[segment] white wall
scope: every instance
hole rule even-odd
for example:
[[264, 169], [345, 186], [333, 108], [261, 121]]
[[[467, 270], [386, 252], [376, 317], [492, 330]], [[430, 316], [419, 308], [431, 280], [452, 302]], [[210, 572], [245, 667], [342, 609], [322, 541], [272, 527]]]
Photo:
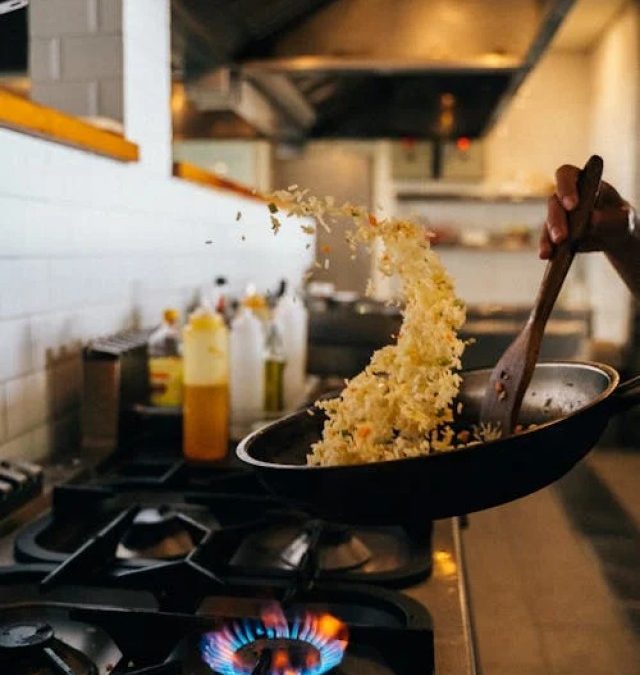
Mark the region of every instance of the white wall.
[[545, 55], [523, 84], [496, 125], [487, 136], [485, 144], [485, 180], [489, 189], [499, 186], [504, 191], [512, 183], [515, 187], [530, 186], [533, 192], [548, 187], [558, 165], [569, 162], [581, 165], [587, 160], [589, 125], [590, 95], [590, 63], [583, 53], [561, 52], [551, 51]]
[[[529, 76], [485, 141], [485, 190], [490, 193], [551, 192], [554, 170], [562, 163], [582, 165], [591, 153], [601, 154], [605, 162], [605, 178], [617, 186], [622, 194], [637, 205], [640, 194], [639, 176], [640, 138], [639, 86], [640, 80], [640, 19], [637, 3], [631, 2], [609, 26], [600, 39], [589, 51], [572, 52], [550, 51]], [[520, 254], [443, 250], [443, 256], [458, 283], [459, 292], [469, 302], [485, 301], [509, 304], [525, 303], [533, 298], [543, 268], [534, 251]], [[622, 346], [629, 335], [630, 295], [603, 255], [593, 254], [577, 260], [568, 280], [568, 297], [585, 297], [594, 311], [594, 337]], [[420, 202], [402, 202], [399, 207], [402, 214], [416, 213], [436, 225], [450, 224], [465, 228], [499, 229], [511, 224], [540, 227], [547, 212], [543, 200], [518, 204], [488, 202], [431, 200]], [[495, 284], [495, 278], [514, 279], [515, 283]]]
[[[229, 277], [233, 289], [241, 290], [249, 280], [265, 288], [284, 276], [297, 284], [311, 257], [305, 246], [308, 240], [293, 219], [285, 219], [279, 236], [273, 237], [266, 207], [257, 201], [241, 199], [144, 170], [143, 165], [127, 165], [6, 130], [0, 130], [0, 456], [41, 456], [52, 446], [60, 447], [76, 440], [80, 389], [79, 343], [132, 325], [137, 318], [142, 325], [155, 324], [163, 307], [174, 305], [184, 310], [200, 283], [220, 273]], [[240, 222], [235, 222], [238, 209], [244, 214]]]
[[[554, 170], [564, 162], [584, 163], [588, 154], [589, 109], [590, 91], [589, 63], [584, 54], [548, 52], [528, 77], [484, 141], [485, 175], [483, 189], [490, 194], [547, 193], [551, 191]], [[439, 252], [457, 283], [457, 291], [467, 303], [494, 303], [506, 305], [529, 305], [535, 296], [544, 268], [534, 249], [518, 252], [481, 251], [442, 248]], [[462, 229], [502, 230], [510, 226], [526, 226], [534, 230], [542, 227], [546, 214], [545, 200], [517, 202], [446, 200], [431, 199], [427, 201], [401, 202], [398, 207], [401, 214], [407, 216], [415, 214], [434, 226], [452, 225]], [[577, 298], [583, 282], [583, 269], [571, 271], [566, 297]]]
[[[631, 2], [610, 26], [590, 55], [589, 62], [592, 86], [589, 147], [591, 151], [602, 155], [605, 162], [605, 178], [618, 188], [619, 192], [636, 206], [640, 197], [639, 174], [640, 126], [640, 11], [636, 2]], [[631, 303], [629, 292], [603, 256], [590, 256], [588, 271], [589, 286], [593, 305], [596, 309], [594, 331], [597, 338], [622, 344], [630, 331]]]
[[140, 164], [148, 170], [164, 175], [171, 172], [172, 158], [172, 122], [170, 101], [171, 93], [171, 15], [170, 1], [165, 0], [120, 0], [122, 4], [122, 48], [124, 79], [124, 125], [126, 135], [140, 144]]
[[632, 1], [610, 26], [586, 61], [590, 66], [592, 95], [590, 107], [590, 133], [589, 140], [591, 151], [601, 154], [605, 159], [605, 175], [619, 190], [622, 195], [635, 202], [640, 197], [638, 182], [639, 117], [638, 110], [640, 86], [640, 12], [636, 3]]
[[[274, 162], [273, 179], [274, 187], [279, 189], [294, 184], [308, 188], [315, 194], [321, 196], [332, 195], [338, 204], [348, 201], [371, 208], [373, 201], [372, 155], [374, 143], [320, 141], [308, 143], [301, 154], [293, 157], [279, 159]], [[330, 265], [328, 269], [319, 269], [314, 271], [313, 280], [334, 283], [337, 290], [347, 290], [364, 293], [371, 273], [371, 259], [363, 247], [359, 249], [354, 260], [345, 242], [344, 233], [354, 224], [347, 218], [341, 218], [332, 225], [330, 233], [319, 227], [316, 242], [319, 262], [327, 256], [321, 253], [324, 246], [330, 247]]]
[[[549, 52], [531, 74], [515, 97], [506, 113], [488, 136], [486, 144], [486, 180], [489, 187], [500, 185], [541, 187], [552, 178], [556, 167], [564, 163], [582, 164], [591, 153], [603, 155], [605, 166], [605, 178], [614, 184], [626, 198], [636, 204], [640, 195], [639, 181], [640, 97], [640, 13], [637, 2], [629, 2], [623, 12], [613, 20], [595, 46], [584, 52]], [[596, 339], [623, 345], [628, 337], [630, 314], [630, 295], [603, 255], [590, 255], [579, 263], [585, 268], [589, 299], [594, 312], [594, 335]]]

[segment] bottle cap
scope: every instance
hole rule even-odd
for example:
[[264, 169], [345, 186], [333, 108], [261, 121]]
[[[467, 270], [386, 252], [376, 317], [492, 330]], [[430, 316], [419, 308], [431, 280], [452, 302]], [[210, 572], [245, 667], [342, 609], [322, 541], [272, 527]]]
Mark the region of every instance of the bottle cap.
[[242, 305], [247, 308], [255, 310], [259, 310], [263, 309], [267, 307], [267, 302], [265, 297], [257, 293], [255, 293], [246, 296], [242, 301]]
[[209, 312], [200, 308], [191, 314], [189, 320], [189, 326], [194, 329], [199, 330], [214, 330], [219, 328], [224, 325], [224, 319], [218, 314]]
[[165, 322], [172, 324], [177, 322], [179, 318], [180, 314], [178, 310], [173, 308], [168, 308], [164, 310], [163, 315]]

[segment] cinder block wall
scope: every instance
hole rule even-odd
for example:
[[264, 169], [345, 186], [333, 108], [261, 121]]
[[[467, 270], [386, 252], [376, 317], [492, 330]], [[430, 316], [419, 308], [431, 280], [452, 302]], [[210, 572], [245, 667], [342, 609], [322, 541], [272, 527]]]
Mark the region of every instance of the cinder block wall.
[[31, 0], [29, 12], [29, 64], [31, 80], [31, 96], [34, 101], [80, 116], [101, 116], [123, 121], [122, 0]]

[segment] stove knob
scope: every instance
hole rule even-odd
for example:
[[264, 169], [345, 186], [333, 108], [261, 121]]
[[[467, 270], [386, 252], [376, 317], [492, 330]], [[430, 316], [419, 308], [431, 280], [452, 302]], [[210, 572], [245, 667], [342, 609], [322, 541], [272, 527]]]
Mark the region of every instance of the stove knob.
[[29, 478], [23, 473], [12, 468], [0, 467], [0, 479], [14, 485], [17, 490], [27, 486]]
[[9, 498], [10, 495], [14, 490], [13, 486], [9, 483], [5, 481], [0, 479], [0, 502]]
[[13, 460], [10, 462], [7, 460], [0, 462], [0, 467], [16, 470], [24, 474], [31, 479], [36, 480], [40, 479], [43, 473], [42, 467], [32, 463], [20, 460]]

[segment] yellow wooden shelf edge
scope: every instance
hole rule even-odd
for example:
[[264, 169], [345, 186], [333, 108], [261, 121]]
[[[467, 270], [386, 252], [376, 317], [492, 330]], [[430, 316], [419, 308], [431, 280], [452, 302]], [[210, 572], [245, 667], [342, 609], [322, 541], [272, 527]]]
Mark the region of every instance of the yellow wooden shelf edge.
[[136, 144], [115, 133], [103, 130], [72, 116], [30, 101], [0, 88], [0, 126], [104, 156], [124, 162], [133, 162], [139, 160], [139, 148]]
[[245, 197], [264, 201], [262, 195], [251, 188], [232, 180], [224, 178], [190, 163], [184, 162], [174, 162], [173, 167], [173, 175], [182, 179], [215, 189], [230, 191]]

